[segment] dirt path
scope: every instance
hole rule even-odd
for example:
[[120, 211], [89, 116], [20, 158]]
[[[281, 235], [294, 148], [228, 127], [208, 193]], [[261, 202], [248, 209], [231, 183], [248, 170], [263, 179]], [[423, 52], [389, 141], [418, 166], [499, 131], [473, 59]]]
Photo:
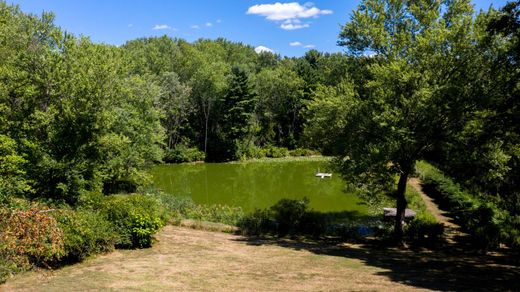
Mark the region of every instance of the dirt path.
[[449, 246], [462, 245], [468, 245], [468, 234], [461, 231], [461, 227], [457, 224], [453, 223], [452, 218], [446, 216], [447, 212], [440, 210], [437, 204], [433, 200], [432, 198], [425, 194], [422, 188], [420, 179], [416, 178], [409, 178], [408, 184], [417, 190], [417, 191], [421, 196], [423, 200], [428, 211], [433, 215], [437, 222], [442, 223], [445, 227], [445, 239]]
[[444, 224], [446, 227], [454, 229], [460, 229], [460, 226], [452, 222], [449, 217], [445, 216], [446, 212], [439, 209], [438, 205], [434, 203], [432, 199], [424, 193], [421, 184], [420, 180], [417, 178], [409, 178], [408, 184], [415, 188], [422, 198], [425, 204], [427, 209], [434, 217], [438, 222]]

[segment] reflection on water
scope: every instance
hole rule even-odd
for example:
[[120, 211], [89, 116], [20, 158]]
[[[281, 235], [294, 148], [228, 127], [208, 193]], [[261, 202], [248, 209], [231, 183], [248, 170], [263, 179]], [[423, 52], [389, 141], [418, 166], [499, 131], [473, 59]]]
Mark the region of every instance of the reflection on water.
[[314, 176], [318, 169], [322, 171], [327, 171], [327, 163], [316, 161], [282, 161], [276, 162], [217, 163], [159, 165], [150, 170], [153, 175], [155, 185], [159, 188], [174, 195], [190, 195], [195, 202], [203, 204], [225, 204], [233, 206], [240, 206], [246, 211], [250, 211], [256, 208], [268, 208], [282, 198], [289, 198], [293, 199], [309, 197], [311, 208], [320, 211], [358, 211], [366, 214], [366, 207], [355, 194], [344, 192], [345, 184], [336, 173], [332, 178], [321, 179]]

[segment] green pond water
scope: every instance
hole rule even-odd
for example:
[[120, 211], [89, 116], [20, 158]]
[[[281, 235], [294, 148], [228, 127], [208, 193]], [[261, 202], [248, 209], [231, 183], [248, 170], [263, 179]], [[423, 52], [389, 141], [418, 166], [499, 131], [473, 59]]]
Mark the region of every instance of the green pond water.
[[236, 163], [214, 163], [158, 165], [151, 169], [155, 186], [164, 191], [173, 195], [189, 195], [198, 204], [223, 204], [242, 207], [246, 213], [257, 208], [268, 208], [283, 198], [297, 199], [305, 197], [310, 198], [310, 208], [319, 211], [357, 211], [361, 215], [367, 213], [367, 207], [356, 195], [345, 191], [345, 184], [337, 174], [333, 174], [332, 178], [318, 178], [314, 176], [318, 169], [322, 172], [330, 171], [326, 161], [295, 161], [267, 161]]

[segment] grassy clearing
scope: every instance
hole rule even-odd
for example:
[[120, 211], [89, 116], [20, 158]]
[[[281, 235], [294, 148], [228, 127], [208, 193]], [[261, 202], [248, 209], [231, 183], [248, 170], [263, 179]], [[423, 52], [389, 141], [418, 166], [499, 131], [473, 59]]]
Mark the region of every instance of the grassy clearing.
[[163, 291], [271, 291], [276, 290], [319, 291], [397, 291], [438, 290], [518, 290], [520, 286], [517, 280], [520, 275], [519, 267], [511, 263], [512, 257], [501, 256], [469, 255], [458, 252], [428, 252], [379, 248], [360, 245], [305, 241], [275, 240], [249, 238], [218, 232], [210, 232], [170, 226], [166, 226], [158, 235], [158, 243], [151, 248], [139, 250], [121, 250], [55, 271], [31, 272], [19, 275], [7, 282], [0, 290], [13, 291], [33, 290], [44, 291], [126, 290]]

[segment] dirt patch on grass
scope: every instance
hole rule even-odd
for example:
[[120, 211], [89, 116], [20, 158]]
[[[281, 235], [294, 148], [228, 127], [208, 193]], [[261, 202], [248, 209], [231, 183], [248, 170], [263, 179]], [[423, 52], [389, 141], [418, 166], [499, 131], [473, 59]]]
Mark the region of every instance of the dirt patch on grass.
[[520, 288], [516, 282], [520, 274], [518, 267], [503, 259], [479, 255], [469, 256], [438, 254], [427, 251], [416, 251], [392, 249], [381, 249], [353, 244], [257, 239], [216, 232], [211, 232], [180, 227], [166, 226], [158, 235], [158, 241], [153, 248], [140, 250], [121, 250], [54, 271], [32, 272], [19, 275], [0, 288], [7, 291], [64, 291], [106, 290], [189, 291], [270, 291], [277, 290], [288, 291], [403, 291], [435, 289], [448, 290], [516, 290]]

